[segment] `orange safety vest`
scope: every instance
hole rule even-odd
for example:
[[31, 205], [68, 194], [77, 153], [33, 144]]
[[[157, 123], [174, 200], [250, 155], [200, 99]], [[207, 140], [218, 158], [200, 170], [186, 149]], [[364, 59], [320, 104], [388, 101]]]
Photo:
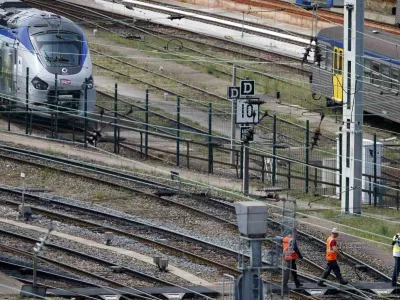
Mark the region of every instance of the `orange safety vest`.
[[335, 238], [331, 236], [327, 239], [326, 244], [326, 260], [331, 261], [337, 260], [337, 254], [333, 249], [331, 246], [331, 241], [335, 239]]
[[293, 238], [290, 236], [286, 236], [283, 240], [282, 244], [283, 250], [283, 252], [285, 260], [294, 260], [299, 258], [298, 254], [294, 251], [293, 242]]

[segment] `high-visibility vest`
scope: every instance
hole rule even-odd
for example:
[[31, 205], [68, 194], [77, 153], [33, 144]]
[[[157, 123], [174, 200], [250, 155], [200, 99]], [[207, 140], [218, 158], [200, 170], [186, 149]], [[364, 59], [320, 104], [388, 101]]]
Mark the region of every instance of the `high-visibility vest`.
[[[400, 234], [398, 234], [393, 237], [393, 241], [396, 243], [393, 245], [393, 256], [398, 257], [400, 257]], [[397, 239], [396, 237], [397, 235]]]
[[282, 244], [283, 250], [283, 252], [285, 260], [294, 260], [299, 258], [298, 254], [294, 251], [294, 242], [292, 237], [290, 236], [286, 236], [283, 240]]
[[331, 247], [331, 241], [336, 239], [335, 238], [331, 236], [327, 239], [326, 244], [326, 260], [331, 261], [337, 260], [337, 254], [333, 249], [333, 247]]

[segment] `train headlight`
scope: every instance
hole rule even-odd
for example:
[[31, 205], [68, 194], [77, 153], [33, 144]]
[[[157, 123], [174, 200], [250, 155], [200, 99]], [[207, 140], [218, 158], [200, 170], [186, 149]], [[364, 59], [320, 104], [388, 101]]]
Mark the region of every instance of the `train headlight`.
[[44, 81], [42, 80], [38, 77], [34, 77], [31, 82], [35, 89], [40, 90], [47, 90], [48, 88], [48, 84]]
[[[90, 76], [87, 80], [86, 82], [87, 88], [88, 89], [92, 89], [94, 86], [94, 81], [92, 76]], [[82, 89], [85, 89], [85, 83], [83, 84], [82, 85]]]

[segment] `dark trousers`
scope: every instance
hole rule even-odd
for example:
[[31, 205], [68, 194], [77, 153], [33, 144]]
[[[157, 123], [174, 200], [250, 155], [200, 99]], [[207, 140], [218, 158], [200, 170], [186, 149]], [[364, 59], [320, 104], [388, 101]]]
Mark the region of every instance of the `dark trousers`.
[[394, 287], [397, 283], [397, 278], [400, 272], [400, 257], [394, 257], [395, 261], [395, 262], [392, 278], [392, 284]]
[[298, 287], [300, 286], [300, 282], [297, 275], [297, 269], [296, 260], [287, 260], [286, 263], [286, 267], [284, 271], [284, 286], [287, 286], [289, 279], [289, 273], [291, 272], [293, 280], [297, 288]]
[[338, 278], [339, 282], [343, 282], [344, 281], [341, 274], [340, 269], [338, 265], [336, 260], [332, 261], [328, 261], [327, 264], [327, 265], [322, 275], [322, 279], [320, 281], [321, 284], [323, 281], [323, 279], [326, 279], [330, 274], [332, 270], [337, 278]]

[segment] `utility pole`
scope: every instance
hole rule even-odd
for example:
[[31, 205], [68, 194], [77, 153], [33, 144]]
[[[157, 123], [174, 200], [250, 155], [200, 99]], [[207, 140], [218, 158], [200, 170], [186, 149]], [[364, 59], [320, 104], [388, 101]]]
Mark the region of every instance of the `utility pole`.
[[342, 213], [357, 214], [361, 214], [362, 198], [362, 160], [363, 138], [363, 90], [364, 40], [364, 0], [347, 0], [344, 10], [344, 41], [343, 86], [343, 116], [342, 153], [344, 157], [342, 159], [342, 188], [341, 192], [342, 196], [341, 207]]

